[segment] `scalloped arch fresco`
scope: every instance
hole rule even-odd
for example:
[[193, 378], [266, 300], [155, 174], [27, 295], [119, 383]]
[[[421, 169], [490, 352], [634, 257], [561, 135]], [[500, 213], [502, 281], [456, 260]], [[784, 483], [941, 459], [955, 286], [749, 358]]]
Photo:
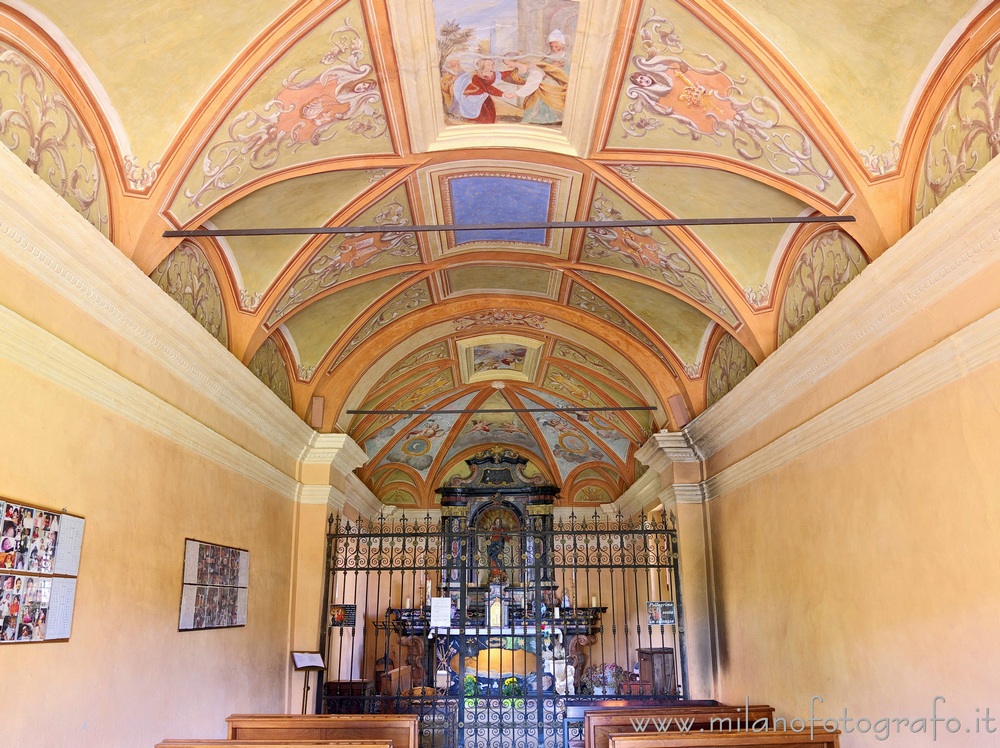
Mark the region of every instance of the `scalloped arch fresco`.
[[109, 199], [106, 181], [93, 138], [66, 94], [46, 71], [41, 63], [28, 53], [0, 41], [0, 143], [10, 150], [89, 222], [105, 235], [109, 237]]
[[782, 302], [778, 333], [778, 345], [786, 341], [800, 329], [834, 298], [844, 287], [867, 267], [868, 261], [861, 249], [845, 232], [836, 229], [819, 234], [805, 246], [794, 262]]
[[747, 350], [731, 335], [727, 333], [720, 340], [714, 352], [708, 368], [706, 402], [709, 407], [717, 402], [739, 384], [757, 366], [756, 362]]
[[965, 183], [984, 165], [1000, 152], [1000, 139], [996, 136], [1000, 128], [1000, 71], [996, 70], [997, 59], [1000, 54], [1000, 40], [984, 53], [963, 78], [940, 112], [926, 148], [913, 214], [915, 224], [927, 216], [946, 198]]
[[150, 274], [150, 278], [193, 317], [225, 347], [228, 343], [228, 337], [224, 303], [216, 275], [204, 252], [193, 242], [185, 241], [166, 257]]
[[268, 338], [255, 354], [248, 365], [249, 370], [280, 398], [290, 408], [292, 403], [290, 379], [286, 363], [277, 344], [272, 338]]

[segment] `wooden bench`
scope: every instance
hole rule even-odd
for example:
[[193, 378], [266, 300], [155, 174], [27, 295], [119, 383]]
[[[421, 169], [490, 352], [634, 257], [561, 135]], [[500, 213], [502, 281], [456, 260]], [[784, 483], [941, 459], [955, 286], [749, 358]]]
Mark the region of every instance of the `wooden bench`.
[[585, 748], [609, 748], [609, 735], [630, 732], [654, 734], [664, 731], [721, 731], [748, 730], [754, 726], [760, 728], [773, 726], [773, 708], [766, 705], [750, 705], [748, 711], [742, 706], [732, 706], [721, 704], [713, 706], [679, 705], [623, 708], [584, 712], [583, 735]]
[[240, 714], [227, 717], [229, 740], [272, 740], [305, 741], [312, 740], [368, 742], [391, 742], [394, 748], [419, 748], [418, 719], [417, 715], [358, 715], [340, 714], [318, 715], [278, 715]]
[[211, 739], [199, 740], [169, 739], [157, 744], [156, 748], [209, 748], [213, 747], [232, 748], [307, 748], [311, 747], [342, 748], [393, 748], [392, 741], [317, 740], [298, 741], [294, 740], [237, 740]]
[[742, 731], [638, 733], [614, 734], [609, 737], [609, 748], [839, 748], [839, 731], [827, 732], [819, 728], [811, 737], [809, 729], [799, 732], [785, 730], [775, 731]]
[[571, 698], [566, 700], [563, 722], [563, 748], [584, 748], [584, 718], [587, 713], [593, 711], [619, 711], [634, 710], [654, 707], [658, 708], [727, 707], [716, 700], [685, 700], [674, 698], [651, 698], [633, 699], [619, 697], [604, 699], [582, 698]]

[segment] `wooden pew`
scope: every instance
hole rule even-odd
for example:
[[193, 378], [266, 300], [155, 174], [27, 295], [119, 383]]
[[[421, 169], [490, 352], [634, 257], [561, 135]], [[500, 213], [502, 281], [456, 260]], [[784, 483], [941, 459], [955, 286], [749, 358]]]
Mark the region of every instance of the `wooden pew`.
[[340, 748], [393, 748], [392, 741], [320, 740], [299, 741], [295, 740], [244, 740], [206, 739], [201, 740], [189, 739], [168, 739], [157, 744], [156, 748], [307, 748], [311, 747]]
[[[773, 726], [773, 708], [766, 705], [750, 705], [747, 713], [744, 706], [733, 706], [721, 704], [714, 706], [675, 704], [677, 705], [622, 708], [585, 712], [583, 723], [584, 748], [609, 748], [609, 735], [642, 731], [646, 734], [655, 734], [665, 729], [671, 731], [724, 731], [747, 730], [754, 726], [760, 728]], [[645, 721], [645, 729], [640, 725]]]
[[609, 748], [839, 748], [839, 731], [828, 732], [818, 728], [811, 737], [809, 729], [799, 732], [784, 730], [755, 732], [751, 731], [679, 732], [613, 734], [609, 737]]
[[360, 742], [391, 741], [395, 748], [419, 748], [418, 716], [414, 715], [387, 715], [381, 714], [367, 715], [333, 714], [329, 715], [241, 714], [227, 717], [228, 740], [287, 740], [292, 741], [325, 740], [340, 740]]

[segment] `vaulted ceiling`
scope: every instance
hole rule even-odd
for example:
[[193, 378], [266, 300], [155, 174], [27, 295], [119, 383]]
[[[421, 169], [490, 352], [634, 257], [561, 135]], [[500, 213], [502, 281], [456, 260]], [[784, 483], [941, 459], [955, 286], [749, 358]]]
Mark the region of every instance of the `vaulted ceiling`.
[[[17, 153], [172, 298], [315, 429], [349, 433], [370, 456], [360, 476], [385, 503], [432, 507], [436, 489], [478, 451], [501, 444], [530, 459], [529, 469], [562, 486], [561, 502], [587, 506], [614, 500], [639, 476], [634, 453], [654, 431], [680, 428], [725, 394], [996, 152], [1000, 119], [994, 64], [1000, 27], [997, 3], [946, 0], [377, 0], [147, 0], [123, 4], [92, 0], [0, 3], [0, 141]], [[806, 222], [640, 225], [640, 220], [804, 218]], [[246, 230], [301, 227], [330, 231], [253, 233]]]

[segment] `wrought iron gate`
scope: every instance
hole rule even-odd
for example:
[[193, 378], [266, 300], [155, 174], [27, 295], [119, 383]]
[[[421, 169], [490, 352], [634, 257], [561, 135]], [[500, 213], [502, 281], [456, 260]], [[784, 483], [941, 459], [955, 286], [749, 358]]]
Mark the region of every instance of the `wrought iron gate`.
[[519, 528], [510, 518], [519, 508], [497, 496], [481, 501], [458, 520], [445, 508], [441, 519], [381, 518], [359, 523], [331, 516], [328, 540], [324, 648], [328, 670], [318, 712], [409, 713], [420, 715], [422, 748], [563, 748], [577, 723], [572, 718], [587, 704], [610, 698], [650, 702], [683, 698], [687, 683], [675, 532], [664, 517], [576, 516], [533, 518], [527, 511]]

